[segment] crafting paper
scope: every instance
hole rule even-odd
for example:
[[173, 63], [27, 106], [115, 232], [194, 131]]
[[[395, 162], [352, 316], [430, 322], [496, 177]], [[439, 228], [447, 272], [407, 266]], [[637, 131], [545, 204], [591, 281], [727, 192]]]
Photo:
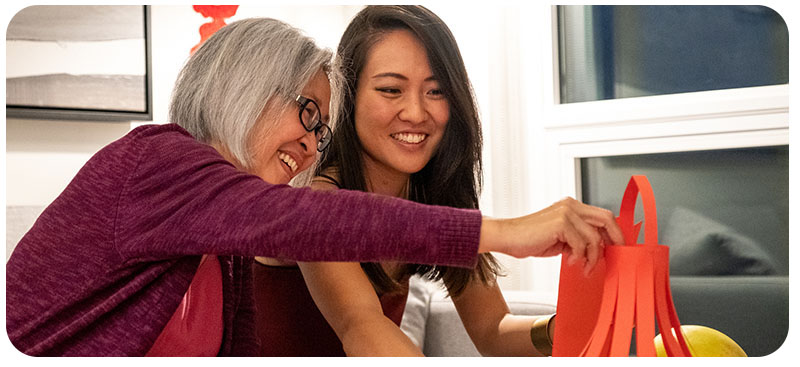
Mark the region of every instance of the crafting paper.
[[[553, 350], [553, 356], [629, 356], [632, 333], [636, 330], [637, 345], [636, 354], [640, 356], [655, 356], [655, 322], [658, 322], [667, 355], [672, 356], [691, 356], [682, 333], [672, 333], [671, 330], [680, 330], [680, 324], [672, 300], [669, 282], [668, 247], [658, 244], [657, 219], [655, 197], [646, 176], [633, 176], [625, 190], [617, 222], [622, 230], [625, 243], [605, 247], [604, 256], [588, 276], [584, 275], [582, 261], [569, 266], [566, 255], [562, 259]], [[641, 195], [645, 218], [643, 223], [634, 223], [635, 205]], [[638, 235], [644, 224], [644, 244], [637, 244]]]

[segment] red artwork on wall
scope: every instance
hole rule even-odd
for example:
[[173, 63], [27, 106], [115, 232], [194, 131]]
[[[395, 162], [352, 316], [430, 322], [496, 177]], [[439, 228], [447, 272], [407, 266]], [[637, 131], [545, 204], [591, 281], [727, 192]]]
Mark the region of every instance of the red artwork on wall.
[[191, 49], [191, 53], [194, 53], [199, 46], [214, 33], [221, 28], [226, 25], [225, 19], [234, 16], [239, 6], [237, 5], [193, 5], [193, 10], [207, 18], [213, 18], [210, 22], [201, 25], [199, 31], [201, 38], [200, 42]]

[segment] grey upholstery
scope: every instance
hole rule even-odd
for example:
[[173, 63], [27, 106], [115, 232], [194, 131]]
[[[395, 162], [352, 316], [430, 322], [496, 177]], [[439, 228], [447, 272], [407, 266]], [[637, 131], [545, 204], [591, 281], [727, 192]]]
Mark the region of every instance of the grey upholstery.
[[[723, 332], [737, 342], [749, 356], [764, 356], [772, 353], [782, 346], [788, 333], [789, 315], [789, 276], [672, 276], [670, 281], [673, 299], [681, 324], [707, 326]], [[412, 278], [410, 293], [401, 328], [422, 350], [426, 356], [479, 356], [464, 328], [453, 304], [438, 285]], [[526, 292], [505, 292], [506, 300], [513, 313], [537, 315], [554, 313], [556, 308], [554, 299]]]
[[674, 304], [682, 325], [701, 325], [717, 329], [730, 337], [740, 345], [749, 356], [765, 356], [777, 350], [784, 342], [788, 333], [789, 321], [789, 276], [672, 276], [670, 281]]
[[[751, 238], [736, 230], [742, 226], [726, 225], [708, 216], [687, 208], [677, 207], [667, 221], [661, 240], [670, 247], [671, 290], [678, 315], [682, 324], [707, 326], [721, 331], [737, 342], [749, 356], [763, 356], [772, 353], [782, 345], [788, 333], [789, 295], [788, 259], [783, 259], [786, 250], [782, 241], [771, 241], [766, 238]], [[751, 208], [752, 212], [747, 219], [771, 233], [783, 230], [777, 223], [779, 219], [776, 213]]]
[[[470, 339], [460, 319], [453, 303], [439, 285], [424, 281], [414, 276], [410, 283], [410, 290], [401, 328], [421, 349], [426, 356], [481, 356]], [[505, 292], [504, 296], [512, 313], [526, 315], [540, 315], [551, 314], [555, 312], [554, 300], [544, 295], [540, 295], [530, 292]]]

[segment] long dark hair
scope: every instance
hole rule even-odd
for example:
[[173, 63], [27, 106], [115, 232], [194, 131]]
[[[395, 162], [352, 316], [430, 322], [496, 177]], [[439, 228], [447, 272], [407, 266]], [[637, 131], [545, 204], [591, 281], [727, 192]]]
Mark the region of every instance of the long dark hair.
[[[338, 49], [337, 64], [343, 74], [342, 103], [338, 104], [338, 120], [331, 145], [322, 157], [316, 173], [335, 172], [343, 189], [367, 191], [362, 157], [363, 147], [357, 136], [355, 125], [355, 100], [359, 74], [365, 65], [369, 49], [387, 33], [401, 29], [411, 31], [425, 47], [431, 68], [450, 106], [450, 117], [438, 149], [424, 168], [410, 176], [409, 199], [420, 203], [474, 209], [478, 208], [482, 166], [481, 156], [482, 137], [479, 117], [472, 89], [457, 43], [446, 24], [431, 11], [421, 6], [367, 6], [355, 16], [343, 34]], [[442, 280], [451, 296], [459, 295], [469, 282], [476, 279], [485, 284], [493, 282], [499, 272], [499, 266], [493, 255], [481, 254], [476, 269], [412, 264], [406, 265], [406, 274], [421, 274], [432, 280]], [[400, 290], [400, 285], [376, 263], [361, 263], [377, 292], [384, 293]]]

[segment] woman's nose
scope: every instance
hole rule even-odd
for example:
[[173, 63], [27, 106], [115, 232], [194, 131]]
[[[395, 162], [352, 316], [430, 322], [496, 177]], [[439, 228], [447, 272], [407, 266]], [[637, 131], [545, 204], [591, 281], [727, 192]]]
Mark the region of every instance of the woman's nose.
[[423, 98], [417, 95], [409, 95], [405, 100], [399, 115], [399, 119], [413, 123], [420, 123], [425, 121], [427, 114]]
[[304, 135], [298, 140], [305, 154], [310, 155], [316, 151], [317, 143], [315, 132], [313, 130], [310, 132], [306, 131]]

